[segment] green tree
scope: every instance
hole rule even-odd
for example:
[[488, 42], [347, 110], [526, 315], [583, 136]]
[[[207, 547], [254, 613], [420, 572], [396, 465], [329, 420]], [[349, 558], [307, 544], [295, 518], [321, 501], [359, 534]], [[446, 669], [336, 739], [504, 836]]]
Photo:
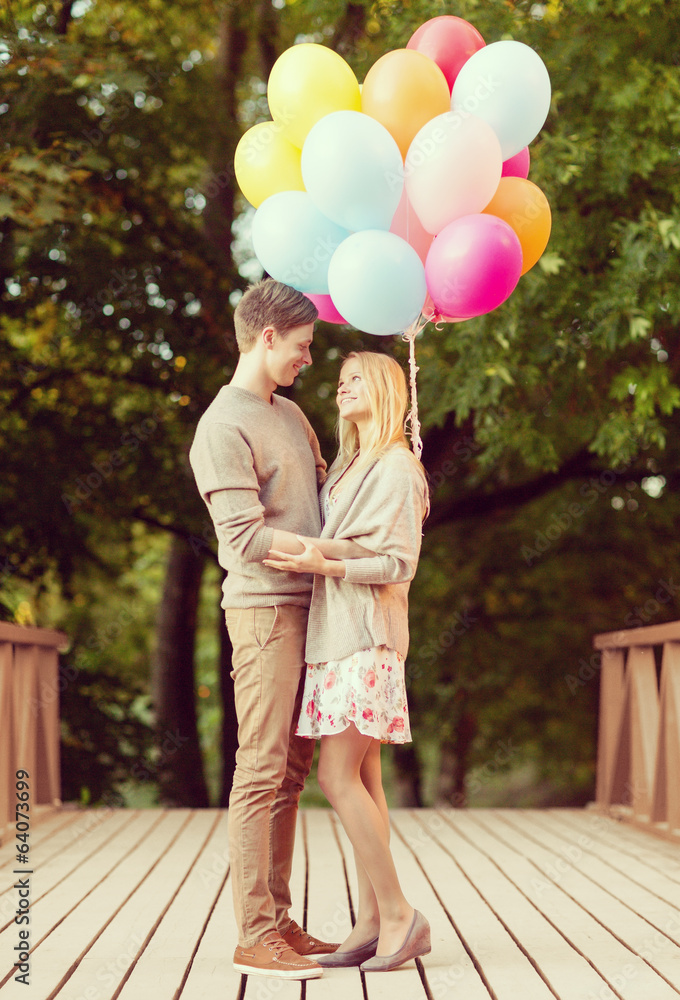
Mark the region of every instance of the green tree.
[[[335, 46], [362, 76], [381, 53], [404, 44], [420, 22], [449, 12], [470, 20], [490, 42], [509, 36], [536, 48], [549, 68], [554, 97], [546, 127], [532, 146], [531, 178], [546, 191], [554, 216], [548, 251], [502, 307], [485, 317], [437, 330], [428, 326], [417, 344], [424, 459], [435, 487], [419, 574], [412, 590], [413, 645], [409, 675], [416, 745], [395, 761], [403, 795], [463, 801], [468, 774], [473, 792], [484, 776], [538, 755], [546, 775], [586, 795], [593, 753], [596, 675], [572, 693], [565, 678], [589, 663], [591, 632], [618, 627], [670, 578], [677, 469], [679, 184], [676, 163], [680, 80], [668, 39], [678, 36], [680, 13], [660, 2], [547, 3], [299, 0], [293, 4], [181, 3], [45, 2], [14, 0], [4, 33], [2, 126], [0, 383], [2, 446], [3, 600], [11, 613], [27, 582], [39, 596], [58, 586], [71, 607], [84, 577], [115, 571], [139, 529], [167, 541], [166, 594], [154, 647], [161, 735], [176, 724], [192, 751], [169, 757], [164, 793], [170, 801], [205, 801], [193, 706], [193, 613], [205, 559], [214, 560], [213, 533], [190, 476], [186, 456], [197, 418], [234, 366], [233, 346], [225, 336], [236, 294], [252, 271], [246, 205], [233, 183], [233, 151], [242, 131], [267, 115], [265, 82], [276, 55], [301, 37]], [[320, 325], [313, 366], [293, 391], [318, 429], [327, 457], [332, 455], [332, 396], [340, 353], [358, 345], [407, 357], [403, 342]], [[228, 791], [234, 720], [226, 713], [222, 803]], [[229, 645], [222, 627], [218, 671], [228, 698]], [[677, 617], [675, 597], [660, 605], [655, 620]], [[550, 539], [578, 503], [585, 509]], [[497, 761], [500, 743], [522, 750]]]

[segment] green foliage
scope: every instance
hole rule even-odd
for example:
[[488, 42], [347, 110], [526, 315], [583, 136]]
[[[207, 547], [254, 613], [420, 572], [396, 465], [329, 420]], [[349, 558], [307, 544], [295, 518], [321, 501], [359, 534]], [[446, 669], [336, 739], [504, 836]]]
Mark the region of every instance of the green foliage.
[[[112, 750], [117, 722], [105, 706], [122, 703], [130, 740], [143, 753], [144, 734], [114, 675], [136, 692], [147, 674], [163, 536], [172, 530], [212, 553], [213, 534], [189, 473], [186, 454], [198, 416], [233, 369], [236, 349], [228, 334], [232, 303], [252, 270], [247, 207], [233, 187], [232, 153], [241, 131], [268, 116], [264, 93], [267, 59], [301, 38], [336, 45], [362, 78], [381, 53], [403, 45], [420, 22], [448, 12], [471, 20], [489, 43], [509, 36], [535, 47], [549, 68], [554, 94], [547, 124], [531, 148], [531, 178], [547, 193], [554, 218], [548, 250], [501, 308], [477, 320], [425, 330], [417, 343], [419, 401], [428, 470], [434, 480], [433, 512], [412, 597], [411, 695], [416, 739], [429, 766], [429, 795], [435, 797], [439, 747], [463, 757], [473, 777], [488, 774], [501, 740], [519, 748], [501, 768], [528, 766], [581, 797], [592, 776], [597, 675], [571, 692], [565, 678], [589, 661], [591, 633], [618, 627], [673, 575], [678, 452], [680, 181], [676, 163], [680, 140], [680, 83], [672, 41], [680, 32], [680, 13], [672, 4], [626, 0], [555, 2], [391, 0], [301, 0], [283, 5], [149, 0], [141, 6], [105, 0], [74, 5], [77, 16], [61, 24], [67, 4], [11, 2], [0, 60], [4, 104], [0, 105], [0, 298], [0, 524], [0, 613], [12, 618], [28, 600], [37, 623], [61, 625], [74, 637], [73, 657], [92, 653], [86, 642], [129, 601], [140, 613], [105, 650], [94, 650], [81, 699], [64, 703], [70, 737], [100, 703], [101, 749], [125, 767]], [[321, 324], [315, 340], [315, 363], [293, 390], [320, 434], [326, 457], [333, 455], [333, 393], [340, 355], [356, 347], [388, 351], [406, 362], [405, 344]], [[207, 689], [201, 735], [214, 781], [217, 771], [216, 643], [211, 609], [204, 614], [197, 680]], [[77, 779], [95, 798], [108, 788], [94, 730], [88, 728], [93, 780]], [[238, 57], [225, 72], [227, 27], [238, 37]], [[667, 481], [658, 499], [646, 494], [639, 484], [658, 475]], [[678, 616], [675, 597], [655, 611], [654, 621]], [[551, 542], [574, 503], [585, 508]], [[465, 726], [474, 734], [467, 750], [457, 743]]]

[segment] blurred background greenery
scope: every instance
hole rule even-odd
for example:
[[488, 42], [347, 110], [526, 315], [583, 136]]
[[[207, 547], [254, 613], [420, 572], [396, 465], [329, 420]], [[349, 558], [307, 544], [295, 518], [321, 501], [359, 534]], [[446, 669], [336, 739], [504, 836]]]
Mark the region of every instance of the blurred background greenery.
[[[531, 178], [549, 196], [554, 224], [548, 250], [503, 306], [481, 319], [424, 330], [416, 345], [425, 464], [432, 479], [433, 503], [411, 601], [411, 649], [407, 671], [414, 743], [384, 754], [391, 804], [516, 805], [583, 804], [593, 796], [599, 661], [590, 644], [594, 633], [678, 618], [678, 492], [680, 152], [680, 10], [666, 3], [385, 0], [259, 0], [250, 4], [212, 0], [148, 0], [143, 6], [104, 0], [10, 0], [4, 9], [1, 40], [0, 337], [0, 615], [10, 621], [62, 628], [72, 641], [62, 661], [63, 798], [89, 803], [225, 805], [232, 775], [235, 734], [229, 675], [230, 648], [219, 610], [220, 582], [213, 533], [187, 464], [187, 454], [197, 420], [236, 363], [230, 316], [241, 290], [260, 273], [248, 238], [252, 212], [233, 181], [233, 152], [242, 132], [267, 116], [266, 79], [276, 57], [297, 40], [332, 45], [362, 77], [382, 53], [404, 45], [417, 26], [440, 13], [470, 20], [489, 43], [507, 37], [526, 42], [542, 56], [550, 73], [554, 96], [546, 126], [531, 147]], [[319, 323], [312, 366], [290, 390], [316, 427], [326, 459], [333, 458], [333, 391], [341, 355], [355, 347], [389, 351], [406, 364], [405, 343]], [[303, 801], [324, 803], [312, 775]]]

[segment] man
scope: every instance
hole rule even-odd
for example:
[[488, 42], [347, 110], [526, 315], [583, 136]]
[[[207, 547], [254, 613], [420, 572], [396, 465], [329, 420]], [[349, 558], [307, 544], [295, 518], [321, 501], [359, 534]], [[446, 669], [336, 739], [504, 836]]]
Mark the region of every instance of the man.
[[[299, 554], [305, 548], [296, 536], [318, 539], [321, 528], [317, 496], [326, 469], [314, 431], [297, 404], [275, 394], [276, 387], [291, 385], [302, 367], [312, 363], [310, 349], [318, 310], [301, 292], [267, 278], [248, 289], [235, 308], [234, 325], [240, 357], [232, 381], [221, 389], [199, 421], [189, 456], [196, 481], [217, 531], [219, 564], [226, 570], [222, 604], [233, 649], [233, 672], [239, 743], [229, 807], [230, 868], [239, 938], [233, 965], [238, 971], [294, 980], [322, 976], [322, 967], [309, 956], [335, 951], [337, 944], [323, 943], [305, 932], [288, 916], [291, 903], [289, 884], [299, 797], [312, 763], [315, 742], [295, 735], [304, 678], [304, 649], [312, 576], [279, 572], [262, 565], [272, 547]], [[352, 542], [331, 539], [314, 541], [326, 556], [339, 558], [367, 554]]]

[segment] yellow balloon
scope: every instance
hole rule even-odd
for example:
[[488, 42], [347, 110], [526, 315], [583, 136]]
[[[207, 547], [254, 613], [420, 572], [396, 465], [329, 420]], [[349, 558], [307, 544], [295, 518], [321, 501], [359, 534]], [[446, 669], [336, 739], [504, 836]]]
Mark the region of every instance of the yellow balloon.
[[248, 201], [256, 208], [270, 195], [286, 190], [305, 190], [301, 172], [301, 150], [286, 139], [277, 123], [268, 121], [257, 124], [248, 130], [241, 138], [235, 150], [234, 165], [236, 179], [242, 192]]
[[395, 139], [404, 158], [411, 142], [423, 125], [436, 116], [450, 111], [450, 95], [446, 77], [437, 64], [421, 52], [410, 49], [396, 49], [380, 57], [367, 73], [362, 90], [362, 111], [382, 123]]
[[267, 95], [272, 118], [281, 127], [283, 135], [292, 143], [301, 148], [309, 131], [316, 122], [328, 114], [340, 110], [361, 110], [361, 98], [358, 81], [349, 64], [335, 51], [325, 46], [314, 43], [300, 43], [285, 50], [275, 63], [269, 76]]

